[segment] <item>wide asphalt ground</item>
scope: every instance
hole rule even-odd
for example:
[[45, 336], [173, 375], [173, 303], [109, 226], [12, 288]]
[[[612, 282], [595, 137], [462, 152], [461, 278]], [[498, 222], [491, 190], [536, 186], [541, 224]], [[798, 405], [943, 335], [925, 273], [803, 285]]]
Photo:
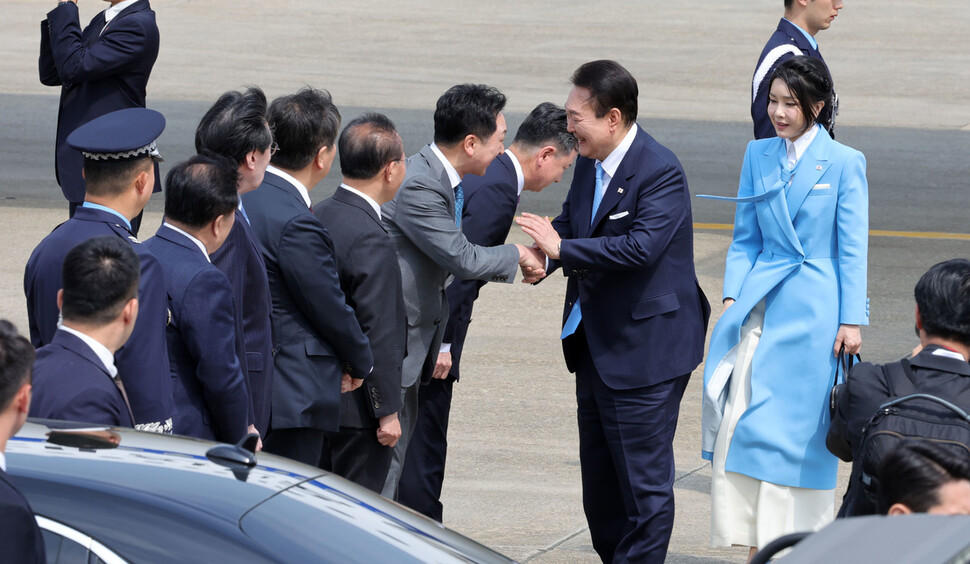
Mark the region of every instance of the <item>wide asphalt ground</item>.
[[[580, 63], [597, 58], [616, 58], [640, 80], [640, 125], [681, 157], [693, 193], [731, 194], [736, 190], [741, 158], [750, 135], [750, 79], [758, 54], [781, 14], [780, 0], [756, 0], [744, 3], [654, 2], [377, 2], [156, 0], [163, 45], [149, 87], [149, 106], [165, 113], [169, 124], [159, 144], [168, 166], [192, 154], [192, 134], [200, 116], [222, 91], [256, 83], [272, 98], [307, 84], [331, 91], [346, 120], [369, 109], [385, 112], [398, 124], [410, 155], [431, 139], [434, 101], [447, 87], [459, 82], [485, 82], [507, 93], [510, 132], [539, 101], [565, 102], [569, 75]], [[970, 27], [970, 7], [962, 0], [917, 3], [894, 0], [852, 0], [819, 39], [841, 100], [837, 139], [866, 153], [870, 186], [869, 292], [872, 300], [871, 326], [864, 330], [863, 357], [878, 363], [898, 358], [913, 348], [912, 286], [928, 266], [947, 258], [968, 256], [967, 179], [970, 168], [970, 56], [957, 39]], [[444, 490], [445, 524], [520, 560], [532, 562], [595, 562], [581, 506], [573, 379], [565, 370], [557, 337], [566, 280], [557, 274], [539, 286], [486, 285], [477, 304], [452, 411], [450, 455]], [[21, 274], [32, 247], [66, 216], [66, 206], [53, 179], [53, 143], [58, 91], [38, 84], [36, 69], [39, 23], [53, 3], [0, 0], [5, 30], [0, 43], [0, 219], [0, 315], [27, 331]], [[700, 371], [696, 372], [684, 401], [676, 440], [678, 509], [669, 562], [744, 561], [742, 549], [708, 549], [710, 471], [700, 457]], [[694, 200], [695, 251], [698, 276], [712, 303], [718, 304], [734, 206]], [[523, 196], [520, 210], [556, 214], [570, 178], [560, 184]], [[161, 196], [151, 202], [141, 236], [146, 239], [160, 222]], [[315, 202], [327, 197], [339, 183], [339, 166], [311, 193]], [[81, 0], [82, 19], [87, 20], [106, 4]], [[526, 242], [524, 234], [514, 229], [509, 241]]]

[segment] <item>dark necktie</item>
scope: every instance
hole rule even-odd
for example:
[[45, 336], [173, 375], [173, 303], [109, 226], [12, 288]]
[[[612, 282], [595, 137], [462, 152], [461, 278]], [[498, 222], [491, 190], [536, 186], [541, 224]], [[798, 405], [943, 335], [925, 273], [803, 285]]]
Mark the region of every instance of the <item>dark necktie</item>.
[[120, 376], [113, 376], [112, 379], [122, 396], [130, 417], [131, 417], [132, 425], [136, 423], [124, 385], [121, 380]]

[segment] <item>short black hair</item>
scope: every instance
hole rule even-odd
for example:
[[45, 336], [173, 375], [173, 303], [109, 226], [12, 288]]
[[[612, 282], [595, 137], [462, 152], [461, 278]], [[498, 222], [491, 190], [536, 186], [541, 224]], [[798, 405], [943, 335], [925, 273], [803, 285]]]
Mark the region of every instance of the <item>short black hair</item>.
[[950, 482], [961, 480], [970, 480], [970, 460], [965, 456], [959, 457], [953, 452], [926, 440], [910, 440], [903, 443], [884, 457], [878, 472], [877, 509], [879, 513], [886, 514], [892, 505], [898, 503], [904, 504], [915, 513], [924, 513], [940, 503], [939, 492], [940, 488]]
[[233, 212], [238, 205], [237, 184], [237, 167], [226, 158], [216, 155], [196, 155], [174, 166], [166, 176], [165, 189], [165, 216], [193, 228], [202, 228], [216, 218]]
[[462, 141], [469, 135], [473, 135], [485, 141], [497, 130], [497, 116], [505, 107], [506, 97], [496, 88], [481, 84], [460, 84], [450, 88], [438, 99], [434, 116], [434, 142], [439, 145], [452, 146]]
[[329, 92], [306, 87], [293, 94], [280, 97], [274, 100], [269, 107], [268, 118], [279, 148], [271, 158], [271, 163], [280, 168], [293, 171], [300, 170], [312, 163], [321, 147], [333, 147], [337, 138], [341, 120], [340, 114], [333, 102]]
[[636, 122], [638, 111], [638, 83], [631, 73], [616, 61], [608, 60], [596, 60], [581, 65], [574, 73], [571, 78], [571, 83], [577, 87], [586, 88], [591, 93], [590, 104], [597, 118], [605, 116], [613, 108], [618, 108], [627, 127]]
[[229, 91], [221, 95], [209, 110], [205, 113], [197, 127], [195, 135], [195, 146], [197, 153], [215, 153], [231, 159], [237, 166], [245, 161], [246, 155], [253, 151], [265, 151], [271, 146], [273, 139], [266, 116], [267, 110], [267, 100], [263, 91], [255, 86], [250, 86], [243, 91]]
[[970, 345], [970, 259], [953, 259], [933, 265], [920, 279], [915, 286], [914, 293], [923, 328], [927, 335], [951, 340]]
[[4, 319], [0, 319], [0, 411], [6, 410], [13, 398], [23, 385], [30, 382], [32, 377], [32, 367], [35, 357], [35, 352], [33, 347], [27, 339], [19, 334], [15, 326], [10, 322]]
[[83, 167], [86, 193], [97, 197], [115, 197], [121, 195], [130, 185], [137, 175], [144, 171], [152, 170], [154, 166], [154, 160], [147, 154], [139, 158], [116, 160], [112, 159], [98, 160], [85, 157], [83, 161]]
[[525, 147], [538, 148], [548, 145], [554, 145], [559, 153], [570, 154], [576, 147], [578, 142], [574, 135], [567, 131], [567, 119], [565, 110], [548, 101], [540, 104], [527, 116], [518, 129], [513, 142]]
[[[799, 55], [785, 61], [776, 68], [769, 81], [769, 88], [776, 78], [782, 80], [786, 85], [797, 102], [810, 128], [812, 123], [818, 123], [831, 133], [834, 125], [834, 105], [835, 99], [834, 88], [829, 71], [824, 62], [814, 57]], [[818, 102], [824, 102], [823, 107], [816, 113], [813, 106]]]
[[137, 296], [140, 273], [140, 262], [130, 243], [115, 236], [101, 236], [86, 240], [74, 247], [66, 254], [62, 269], [63, 302], [61, 311], [64, 320], [84, 322], [99, 328], [115, 320], [128, 301]]
[[366, 113], [347, 124], [340, 136], [338, 144], [340, 165], [343, 177], [360, 180], [372, 178], [388, 163], [402, 158], [403, 150], [403, 142], [393, 123], [386, 115], [378, 113]]
[[786, 10], [792, 7], [794, 0], [784, 0], [784, 6]]

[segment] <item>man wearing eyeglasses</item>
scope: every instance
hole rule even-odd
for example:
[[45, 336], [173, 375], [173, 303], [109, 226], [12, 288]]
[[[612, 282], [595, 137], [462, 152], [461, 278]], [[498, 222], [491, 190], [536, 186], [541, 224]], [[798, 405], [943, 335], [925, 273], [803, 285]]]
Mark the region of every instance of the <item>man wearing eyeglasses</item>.
[[[210, 256], [212, 263], [228, 277], [232, 288], [235, 317], [235, 348], [246, 382], [250, 399], [250, 431], [265, 436], [270, 414], [273, 374], [272, 343], [272, 305], [266, 268], [241, 199], [226, 243]], [[266, 118], [267, 101], [262, 89], [251, 87], [242, 92], [232, 91], [224, 93], [204, 115], [197, 128], [195, 142], [198, 153], [207, 152], [225, 157], [236, 164], [238, 172], [237, 192], [239, 196], [257, 189], [261, 184], [275, 146]]]

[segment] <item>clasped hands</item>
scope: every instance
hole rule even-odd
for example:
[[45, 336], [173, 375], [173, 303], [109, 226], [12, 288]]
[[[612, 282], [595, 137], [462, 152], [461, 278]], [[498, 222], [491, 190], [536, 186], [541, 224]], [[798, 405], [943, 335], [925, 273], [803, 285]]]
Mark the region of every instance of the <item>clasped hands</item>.
[[526, 266], [522, 262], [522, 252], [520, 248], [520, 265], [522, 265], [523, 283], [534, 283], [546, 276], [544, 268], [546, 258], [555, 260], [559, 259], [561, 239], [548, 218], [529, 213], [524, 211], [521, 216], [515, 219], [516, 223], [521, 227], [523, 231], [533, 239], [535, 243], [531, 248], [520, 246], [522, 249], [526, 249], [541, 266], [538, 270], [526, 270]]

